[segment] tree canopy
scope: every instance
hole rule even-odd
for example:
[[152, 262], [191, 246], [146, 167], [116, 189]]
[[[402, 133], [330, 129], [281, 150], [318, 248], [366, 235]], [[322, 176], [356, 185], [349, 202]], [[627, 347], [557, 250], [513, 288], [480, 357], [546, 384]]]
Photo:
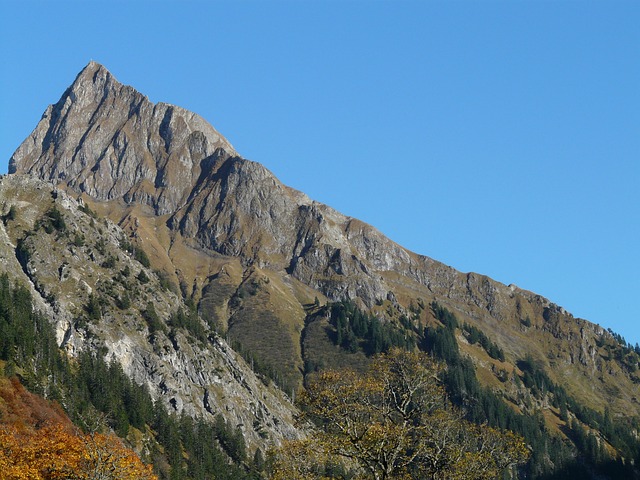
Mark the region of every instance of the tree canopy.
[[[285, 448], [272, 457], [272, 479], [299, 478], [351, 478], [380, 480], [425, 478], [436, 479], [498, 479], [505, 471], [527, 460], [529, 453], [521, 437], [509, 432], [471, 423], [464, 419], [462, 412], [450, 403], [440, 380], [444, 366], [426, 354], [393, 349], [389, 353], [376, 356], [365, 374], [347, 370], [321, 372], [314, 377], [300, 399], [305, 418], [317, 425], [316, 433], [309, 439], [299, 442], [289, 442]], [[342, 465], [341, 473], [331, 473], [331, 465]], [[301, 456], [306, 458], [302, 464], [299, 460]]]
[[39, 429], [21, 428], [11, 425], [0, 426], [0, 468], [2, 478], [17, 480], [25, 479], [34, 480], [72, 479], [79, 480], [152, 480], [157, 479], [149, 465], [144, 465], [133, 451], [126, 448], [114, 434], [107, 435], [96, 433], [84, 434], [59, 424], [52, 424]]

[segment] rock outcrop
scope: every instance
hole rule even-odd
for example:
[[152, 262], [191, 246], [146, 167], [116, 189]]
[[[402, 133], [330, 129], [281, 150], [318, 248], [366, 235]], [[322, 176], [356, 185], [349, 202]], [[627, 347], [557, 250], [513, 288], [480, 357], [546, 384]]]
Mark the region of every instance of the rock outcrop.
[[[12, 175], [0, 179], [0, 215], [4, 215], [12, 206], [16, 215], [12, 221], [0, 222], [0, 270], [30, 287], [36, 306], [53, 320], [59, 344], [73, 357], [83, 350], [96, 351], [104, 347], [107, 360], [116, 359], [125, 372], [139, 384], [146, 385], [152, 396], [163, 401], [168, 408], [200, 418], [212, 418], [219, 414], [231, 425], [240, 428], [249, 447], [264, 449], [266, 441], [276, 444], [286, 438], [295, 438], [301, 434], [294, 424], [295, 407], [279, 389], [268, 385], [254, 374], [250, 367], [223, 339], [204, 324], [200, 327], [206, 335], [195, 336], [188, 330], [171, 327], [171, 319], [179, 310], [188, 311], [188, 307], [169, 285], [163, 285], [158, 273], [140, 263], [127, 245], [127, 235], [113, 222], [98, 219], [86, 206], [49, 183], [25, 175]], [[88, 315], [86, 310], [92, 296], [100, 303], [100, 314]], [[63, 221], [52, 229], [47, 223], [50, 213], [55, 209]], [[149, 324], [150, 308], [154, 313], [158, 325]]]
[[58, 102], [47, 109], [36, 128], [9, 160], [9, 173], [22, 172], [55, 182], [63, 181], [71, 187], [100, 200], [124, 198], [128, 201], [148, 204], [160, 215], [174, 211], [184, 204], [198, 178], [204, 176], [217, 159], [235, 155], [233, 148], [219, 133], [200, 117], [179, 107], [162, 103], [154, 104], [133, 88], [120, 84], [106, 68], [92, 61], [80, 73]]

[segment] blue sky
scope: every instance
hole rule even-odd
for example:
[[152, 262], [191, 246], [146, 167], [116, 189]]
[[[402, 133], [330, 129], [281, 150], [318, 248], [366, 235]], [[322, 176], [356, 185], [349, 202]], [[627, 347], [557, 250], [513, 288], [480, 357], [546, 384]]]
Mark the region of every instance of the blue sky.
[[2, 46], [0, 102], [0, 172], [6, 172], [9, 156], [34, 127], [48, 104], [54, 103], [90, 59], [104, 64], [122, 82], [133, 86], [153, 100], [176, 104], [199, 113], [227, 137], [243, 157], [261, 162], [287, 184], [341, 211], [370, 223], [401, 245], [464, 271], [472, 271], [537, 292], [576, 315], [617, 331], [633, 343], [640, 342], [640, 252], [640, 2], [626, 1], [451, 1], [239, 1], [229, 2], [111, 1], [37, 2], [0, 0], [0, 39]]

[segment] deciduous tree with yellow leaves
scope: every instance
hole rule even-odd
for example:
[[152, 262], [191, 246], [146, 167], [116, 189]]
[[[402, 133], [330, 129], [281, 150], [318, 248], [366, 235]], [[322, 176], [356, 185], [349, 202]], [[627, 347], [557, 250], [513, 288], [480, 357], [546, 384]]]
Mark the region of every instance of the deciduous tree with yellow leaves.
[[[322, 468], [329, 458], [338, 459], [353, 472], [355, 478], [380, 480], [403, 479], [428, 479], [478, 480], [499, 478], [504, 471], [527, 460], [528, 452], [523, 440], [515, 434], [468, 422], [463, 418], [463, 414], [450, 403], [439, 379], [444, 366], [426, 354], [395, 349], [374, 359], [366, 373], [362, 374], [348, 370], [321, 372], [312, 380], [300, 399], [305, 418], [310, 420], [318, 427], [312, 439], [287, 444], [285, 448], [271, 456], [272, 479], [298, 478], [303, 473], [307, 479], [330, 478]], [[294, 455], [299, 449], [305, 452], [304, 472], [295, 471], [300, 469], [299, 455]]]
[[157, 480], [150, 466], [144, 465], [136, 454], [131, 450], [126, 448], [115, 435], [95, 433], [84, 434], [76, 432], [61, 424], [54, 424], [38, 429], [10, 425], [0, 426], [0, 479], [9, 480]]

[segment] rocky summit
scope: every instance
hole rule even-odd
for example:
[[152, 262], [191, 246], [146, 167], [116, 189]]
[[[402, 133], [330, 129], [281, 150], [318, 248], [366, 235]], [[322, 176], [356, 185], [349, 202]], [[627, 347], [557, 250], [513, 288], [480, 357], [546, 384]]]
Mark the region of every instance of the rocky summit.
[[391, 288], [381, 274], [388, 271], [401, 272], [424, 284], [419, 272], [428, 269], [429, 260], [409, 253], [363, 223], [343, 215], [283, 185], [263, 165], [240, 158], [228, 142], [199, 116], [177, 107], [161, 103], [156, 105], [130, 87], [121, 85], [102, 65], [90, 63], [79, 75], [57, 104], [49, 107], [33, 133], [18, 149], [10, 160], [10, 172], [30, 174], [66, 187], [102, 202], [113, 201], [148, 207], [155, 216], [168, 216], [166, 222], [170, 230], [196, 242], [198, 247], [242, 259], [243, 264], [254, 264], [285, 272], [334, 298], [360, 297], [369, 305], [386, 296]]
[[[357, 365], [367, 361], [363, 352], [343, 352], [335, 340], [336, 326], [331, 323], [330, 305], [346, 300], [420, 343], [423, 330], [440, 322], [433, 304], [454, 313], [461, 327], [454, 337], [462, 354], [472, 361], [481, 384], [500, 394], [515, 412], [542, 412], [549, 429], [562, 435], [564, 422], [557, 408], [546, 403], [545, 397], [526, 397], [523, 385], [505, 380], [523, 376], [523, 361], [537, 363], [548, 378], [587, 408], [602, 412], [607, 406], [615, 416], [640, 415], [640, 373], [623, 359], [627, 346], [604, 328], [575, 317], [547, 299], [512, 285], [505, 285], [479, 274], [462, 272], [397, 245], [369, 225], [338, 212], [281, 183], [264, 165], [241, 158], [228, 141], [201, 117], [176, 106], [153, 102], [131, 87], [120, 84], [106, 68], [92, 61], [84, 68], [56, 104], [48, 107], [37, 126], [10, 159], [10, 175], [0, 183], [0, 200], [5, 216], [15, 206], [21, 222], [6, 222], [2, 229], [4, 264], [17, 277], [25, 279], [56, 322], [60, 341], [78, 350], [88, 343], [103, 344], [129, 375], [177, 410], [200, 414], [219, 410], [243, 428], [246, 437], [257, 447], [300, 434], [293, 425], [292, 406], [282, 392], [264, 389], [241, 358], [236, 361], [229, 344], [265, 373], [292, 399], [312, 366]], [[153, 288], [137, 286], [139, 299], [126, 310], [108, 307], [102, 321], [83, 329], [73, 325], [79, 308], [93, 292], [125, 294], [124, 286], [114, 285], [113, 270], [130, 263], [134, 274], [152, 279]], [[203, 328], [216, 334], [214, 343], [191, 343], [187, 337], [169, 338], [158, 329], [153, 343], [141, 318], [148, 302], [155, 304], [163, 322], [168, 321], [174, 305], [195, 305]], [[30, 233], [49, 205], [57, 205], [77, 231], [92, 241], [63, 243], [49, 250], [45, 241]], [[481, 332], [502, 355], [495, 355], [470, 339], [470, 332]], [[28, 260], [16, 258], [15, 249], [19, 242], [31, 252]], [[145, 266], [131, 256], [144, 251]]]

